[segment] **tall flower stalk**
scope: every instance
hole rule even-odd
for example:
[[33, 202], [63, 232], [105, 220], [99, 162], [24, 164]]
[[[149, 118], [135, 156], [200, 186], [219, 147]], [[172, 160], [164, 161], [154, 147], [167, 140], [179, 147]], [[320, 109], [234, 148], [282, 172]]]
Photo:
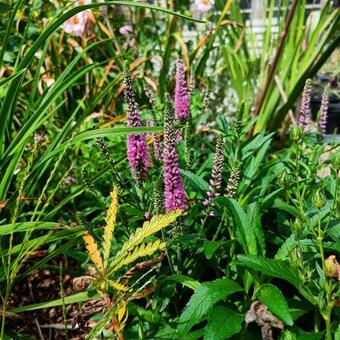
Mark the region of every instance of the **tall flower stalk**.
[[184, 68], [183, 62], [179, 59], [176, 64], [176, 76], [175, 99], [175, 111], [177, 120], [181, 121], [190, 119], [190, 107], [189, 102], [190, 102], [188, 89], [187, 86]]
[[327, 122], [328, 112], [329, 96], [328, 92], [329, 92], [327, 87], [326, 87], [323, 93], [320, 109], [320, 116], [318, 124], [320, 133], [323, 137], [326, 133]]
[[311, 121], [311, 106], [310, 108], [311, 94], [312, 89], [311, 80], [307, 78], [304, 88], [301, 103], [300, 109], [299, 124], [300, 127], [303, 128], [304, 132], [308, 132], [310, 127]]
[[185, 193], [182, 181], [180, 176], [179, 159], [176, 150], [177, 131], [175, 125], [175, 117], [173, 108], [169, 98], [167, 98], [164, 111], [164, 145], [163, 156], [164, 186], [165, 208], [166, 212], [167, 212], [179, 209], [185, 209], [186, 203]]
[[[146, 134], [129, 134], [127, 140], [127, 155], [131, 170], [132, 174], [137, 181], [139, 181], [144, 178], [147, 171], [151, 165], [151, 160], [146, 141]], [[124, 92], [125, 100], [128, 105], [127, 118], [127, 127], [142, 127], [141, 117], [138, 105], [135, 96], [134, 81], [130, 72], [129, 67], [127, 63], [125, 63], [124, 68]]]
[[216, 145], [215, 153], [209, 186], [209, 190], [210, 189], [207, 193], [208, 198], [203, 202], [206, 206], [212, 205], [212, 199], [220, 194], [219, 192], [221, 188], [222, 184], [222, 176], [224, 165], [224, 141], [222, 136], [219, 136]]

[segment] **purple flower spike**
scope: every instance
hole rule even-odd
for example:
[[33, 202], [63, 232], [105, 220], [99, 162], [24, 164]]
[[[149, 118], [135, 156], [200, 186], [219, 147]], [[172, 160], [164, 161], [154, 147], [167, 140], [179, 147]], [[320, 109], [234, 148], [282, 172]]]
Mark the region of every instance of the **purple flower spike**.
[[310, 106], [311, 96], [312, 87], [310, 79], [307, 79], [304, 88], [302, 97], [300, 110], [299, 125], [302, 129], [303, 128], [304, 132], [308, 132], [310, 127], [311, 121], [311, 110]]
[[169, 100], [165, 104], [164, 119], [164, 141], [163, 160], [164, 182], [165, 210], [167, 212], [179, 209], [186, 209], [186, 201], [184, 188], [180, 176], [179, 159], [175, 147], [176, 145], [177, 131], [175, 127], [175, 120], [173, 108]]
[[[147, 145], [146, 140], [146, 134], [129, 134], [127, 140], [127, 155], [133, 177], [138, 181], [145, 177], [146, 171], [150, 168], [151, 164], [150, 156]], [[135, 93], [133, 81], [129, 68], [127, 64], [125, 64], [124, 69], [124, 91], [125, 99], [128, 105], [127, 118], [127, 127], [142, 127], [141, 116], [139, 110], [138, 105], [135, 98]]]
[[326, 87], [323, 93], [320, 109], [320, 116], [318, 126], [319, 124], [319, 130], [321, 135], [324, 136], [326, 133], [327, 121], [328, 111], [329, 97], [328, 92], [328, 88]]
[[190, 119], [190, 114], [189, 95], [186, 82], [184, 67], [182, 60], [177, 60], [176, 67], [176, 76], [175, 99], [175, 108], [176, 118], [181, 121]]

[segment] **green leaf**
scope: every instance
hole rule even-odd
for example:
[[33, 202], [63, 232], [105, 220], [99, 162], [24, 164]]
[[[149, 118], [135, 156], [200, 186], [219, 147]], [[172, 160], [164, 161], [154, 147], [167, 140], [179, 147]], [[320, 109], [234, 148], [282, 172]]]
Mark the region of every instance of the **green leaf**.
[[282, 279], [287, 281], [297, 288], [299, 289], [302, 283], [301, 279], [299, 277], [297, 270], [291, 267], [291, 266], [288, 262], [284, 261], [258, 257], [254, 257], [241, 255], [238, 255], [237, 258], [242, 265], [252, 270], [258, 271], [264, 274], [274, 277]]
[[204, 252], [207, 259], [211, 259], [214, 254], [218, 248], [227, 243], [227, 241], [213, 241], [205, 240], [204, 245]]
[[286, 281], [290, 283], [297, 288], [302, 295], [310, 302], [314, 305], [316, 302], [314, 296], [308, 291], [304, 288], [302, 282], [300, 278], [297, 270], [291, 266], [288, 262], [260, 257], [238, 255], [237, 257], [241, 265], [245, 266], [250, 270], [254, 270], [273, 277], [279, 278]]
[[257, 243], [257, 247], [258, 255], [264, 256], [265, 252], [265, 238], [264, 233], [262, 227], [261, 219], [262, 215], [262, 206], [257, 202], [253, 202], [250, 204], [248, 204], [247, 209], [247, 215], [253, 230], [254, 230], [255, 235]]
[[335, 340], [340, 340], [340, 326], [339, 324], [335, 332]]
[[177, 274], [167, 276], [165, 280], [175, 281], [182, 284], [187, 287], [192, 289], [195, 290], [201, 285], [200, 282], [197, 281], [185, 275]]
[[225, 279], [219, 279], [209, 282], [203, 283], [195, 292], [192, 296], [187, 305], [184, 311], [181, 315], [179, 319], [179, 326], [177, 330], [178, 337], [182, 337], [189, 332], [192, 326], [200, 322], [207, 314], [212, 306], [219, 301], [223, 299], [236, 292], [242, 291], [242, 288], [238, 284], [231, 280]]
[[287, 324], [287, 325], [292, 326], [293, 324], [293, 320], [288, 308], [288, 305], [281, 291], [275, 286], [271, 284], [263, 284], [257, 293], [256, 296], [261, 302], [268, 306], [268, 309], [281, 320]]
[[328, 233], [329, 236], [335, 241], [339, 240], [340, 238], [340, 223], [338, 223], [335, 225], [330, 227]]
[[1, 225], [0, 228], [0, 236], [6, 235], [12, 233], [29, 231], [32, 227], [34, 230], [53, 229], [64, 229], [68, 228], [64, 225], [54, 222], [18, 222], [20, 223]]
[[39, 303], [25, 306], [13, 308], [9, 311], [14, 313], [18, 313], [36, 310], [46, 308], [48, 308], [70, 304], [71, 304], [88, 301], [88, 300], [93, 299], [99, 298], [99, 297], [96, 292], [91, 292], [85, 291], [87, 292], [81, 292], [73, 295], [58, 299], [46, 302]]
[[288, 204], [282, 200], [278, 198], [274, 201], [274, 203], [272, 207], [286, 212], [290, 214], [295, 217], [297, 217], [299, 216], [299, 212], [298, 211], [295, 207]]
[[233, 335], [239, 333], [241, 329], [241, 325], [244, 320], [244, 316], [224, 306], [214, 306], [210, 311], [208, 319], [208, 323], [204, 331], [204, 340], [222, 340], [230, 338]]
[[185, 170], [181, 170], [181, 175], [188, 179], [194, 190], [198, 190], [203, 194], [207, 194], [205, 193], [209, 191], [209, 184], [203, 179], [199, 176], [189, 171]]
[[[296, 334], [296, 339], [299, 340], [319, 340], [324, 339], [324, 332], [312, 333], [303, 331], [303, 330], [297, 328], [295, 332]], [[335, 340], [338, 340], [336, 337]]]
[[270, 193], [265, 197], [263, 199], [261, 204], [263, 209], [265, 209], [269, 207], [277, 197], [279, 197], [284, 191], [283, 187]]
[[[260, 133], [245, 142], [245, 146], [242, 147], [242, 152], [241, 150], [242, 158], [242, 162], [254, 152], [262, 147], [264, 143], [271, 139], [274, 133], [267, 134], [267, 135]], [[267, 148], [269, 147], [269, 143], [266, 147]], [[261, 152], [261, 157], [265, 157], [263, 156]]]
[[62, 144], [58, 146], [45, 157], [44, 160], [45, 161], [59, 153], [61, 153], [65, 148], [75, 144], [78, 144], [86, 140], [93, 139], [99, 137], [106, 137], [108, 138], [116, 136], [124, 136], [130, 134], [137, 134], [155, 132], [159, 132], [163, 131], [163, 127], [118, 127], [114, 128], [107, 128], [99, 129], [84, 131], [71, 138]]
[[245, 253], [249, 255], [257, 255], [257, 246], [256, 242], [255, 231], [254, 231], [247, 215], [236, 200], [230, 198], [226, 200], [226, 204], [229, 211], [233, 217], [235, 223], [237, 228], [236, 229], [237, 237]]
[[292, 251], [296, 244], [296, 239], [294, 234], [291, 234], [289, 238], [286, 239], [277, 252], [275, 256], [275, 259], [278, 260], [284, 260], [288, 259], [288, 257], [291, 251]]

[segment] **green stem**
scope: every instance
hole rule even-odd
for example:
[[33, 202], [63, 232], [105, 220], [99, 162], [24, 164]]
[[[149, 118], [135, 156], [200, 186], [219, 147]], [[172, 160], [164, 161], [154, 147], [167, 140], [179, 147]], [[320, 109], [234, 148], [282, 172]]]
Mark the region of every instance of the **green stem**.
[[215, 241], [220, 231], [223, 224], [226, 212], [226, 208], [224, 208], [224, 209], [221, 220], [215, 233], [213, 237], [212, 241]]
[[331, 310], [333, 309], [329, 308], [328, 307], [327, 317], [323, 318], [325, 319], [326, 329], [326, 335], [325, 339], [328, 340], [332, 340], [331, 323]]
[[[326, 334], [325, 339], [328, 340], [332, 340], [331, 325], [331, 314], [334, 303], [330, 300], [332, 300], [331, 293], [331, 286], [327, 280], [327, 277], [325, 277], [324, 289], [326, 292], [326, 300], [327, 306], [325, 311], [321, 311], [321, 314], [325, 322], [326, 330]], [[324, 251], [323, 244], [323, 238], [324, 234], [321, 228], [321, 216], [320, 209], [318, 209], [318, 231], [317, 238], [322, 265], [323, 272], [326, 273], [326, 268]]]
[[318, 209], [318, 233], [317, 238], [319, 246], [320, 255], [322, 263], [322, 268], [325, 273], [325, 259], [324, 255], [323, 240], [323, 233], [321, 229], [321, 216], [320, 209]]

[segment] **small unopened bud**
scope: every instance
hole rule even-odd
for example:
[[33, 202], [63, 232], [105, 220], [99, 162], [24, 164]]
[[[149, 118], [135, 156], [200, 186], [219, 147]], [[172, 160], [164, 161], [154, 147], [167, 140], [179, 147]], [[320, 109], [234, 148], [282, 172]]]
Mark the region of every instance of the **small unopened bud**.
[[340, 170], [340, 151], [338, 150], [334, 152], [333, 152], [331, 156], [331, 163], [334, 168], [336, 171]]
[[294, 221], [293, 225], [293, 229], [296, 234], [300, 234], [302, 232], [303, 228], [303, 222], [298, 218]]
[[293, 126], [290, 131], [290, 137], [293, 142], [296, 142], [300, 140], [302, 136], [303, 132], [301, 128], [298, 126]]
[[280, 187], [284, 188], [288, 188], [292, 182], [292, 178], [290, 174], [285, 170], [279, 177], [278, 179], [278, 183]]
[[312, 203], [315, 208], [320, 209], [324, 207], [326, 203], [326, 198], [323, 190], [321, 189], [317, 189], [314, 193], [312, 197]]

